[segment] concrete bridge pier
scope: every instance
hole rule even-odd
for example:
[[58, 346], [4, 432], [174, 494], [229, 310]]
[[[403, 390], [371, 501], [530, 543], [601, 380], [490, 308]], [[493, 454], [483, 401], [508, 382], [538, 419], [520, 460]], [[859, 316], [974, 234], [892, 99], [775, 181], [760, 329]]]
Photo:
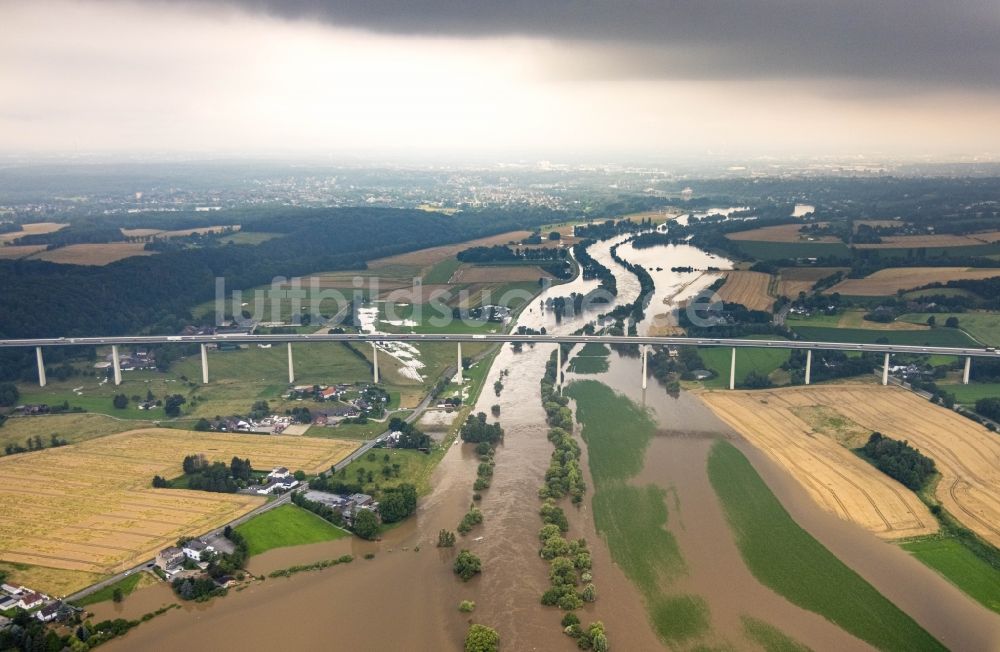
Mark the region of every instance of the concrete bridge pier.
[[457, 382], [460, 386], [464, 382], [463, 377], [462, 345], [459, 341], [457, 344]]
[[287, 345], [288, 367], [288, 380], [289, 384], [294, 383], [294, 367], [292, 347], [292, 343], [288, 341]]
[[38, 374], [38, 378], [40, 387], [43, 387], [47, 385], [43, 356], [41, 347], [36, 347], [36, 355]]
[[562, 367], [562, 361], [561, 344], [557, 342], [557, 351], [556, 378], [555, 380], [557, 389], [558, 387], [561, 392]]
[[811, 373], [812, 353], [812, 349], [807, 350], [807, 354], [805, 370], [805, 385], [809, 385], [811, 380]]
[[642, 388], [643, 390], [647, 389], [648, 349], [648, 345], [642, 345], [641, 349], [642, 353]]
[[963, 384], [969, 384], [971, 367], [971, 356], [967, 356], [965, 362], [963, 374]]
[[733, 347], [731, 355], [731, 363], [729, 385], [729, 389], [731, 390], [735, 389], [736, 358], [736, 347]]
[[118, 345], [112, 345], [112, 360], [114, 384], [117, 386], [121, 384], [122, 380], [121, 375], [120, 359]]
[[208, 369], [208, 362], [207, 349], [206, 344], [202, 343], [200, 346], [201, 361], [202, 371], [202, 380], [203, 384], [208, 384], [209, 380]]
[[376, 344], [372, 341], [373, 357], [373, 382], [378, 385], [379, 382], [378, 352]]
[[886, 352], [884, 355], [884, 359], [882, 381], [882, 385], [888, 385], [889, 366], [890, 358], [890, 353]]

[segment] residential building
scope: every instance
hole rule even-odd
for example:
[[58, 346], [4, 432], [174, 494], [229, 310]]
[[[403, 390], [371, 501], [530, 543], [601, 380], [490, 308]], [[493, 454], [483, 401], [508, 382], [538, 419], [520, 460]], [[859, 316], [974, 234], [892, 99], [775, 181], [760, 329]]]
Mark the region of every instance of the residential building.
[[184, 551], [180, 548], [175, 546], [171, 546], [162, 550], [156, 555], [155, 565], [165, 572], [171, 572], [182, 566], [185, 556]]
[[200, 539], [191, 539], [183, 544], [182, 551], [184, 556], [197, 562], [202, 560], [202, 555], [205, 553], [209, 553], [214, 552], [213, 548]]
[[59, 615], [63, 605], [62, 601], [55, 601], [47, 605], [46, 605], [36, 612], [35, 616], [41, 621], [47, 623], [58, 619]]
[[17, 605], [20, 609], [30, 610], [42, 605], [45, 601], [45, 596], [41, 594], [31, 591], [25, 591], [18, 596], [19, 599]]

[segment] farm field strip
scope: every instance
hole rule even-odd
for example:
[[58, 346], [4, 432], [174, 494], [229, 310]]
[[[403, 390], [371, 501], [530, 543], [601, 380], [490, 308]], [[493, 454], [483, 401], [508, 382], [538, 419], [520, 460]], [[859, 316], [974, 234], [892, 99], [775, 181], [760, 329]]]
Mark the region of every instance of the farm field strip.
[[829, 293], [838, 292], [842, 295], [853, 296], [894, 296], [898, 290], [908, 290], [936, 282], [943, 283], [952, 280], [993, 278], [1000, 275], [1000, 268], [928, 267], [904, 267], [902, 268], [886, 268], [860, 279], [845, 279], [828, 290]]
[[128, 257], [156, 255], [157, 251], [146, 251], [144, 243], [116, 242], [114, 243], [88, 244], [74, 244], [33, 254], [29, 259], [36, 260], [42, 260], [55, 263], [65, 264], [102, 266]]
[[[834, 386], [790, 388], [760, 393], [772, 396], [766, 405], [758, 402], [754, 408], [758, 412], [774, 409], [780, 412], [787, 409], [781, 406], [824, 406], [836, 411], [850, 422], [870, 431], [878, 431], [895, 439], [906, 440], [934, 460], [941, 477], [936, 489], [936, 497], [956, 519], [994, 545], [1000, 544], [1000, 438], [983, 427], [949, 410], [937, 406], [903, 389], [889, 386]], [[773, 408], [771, 400], [780, 401]]]
[[812, 236], [800, 232], [803, 225], [798, 223], [764, 227], [731, 233], [726, 236], [729, 240], [744, 241], [773, 242], [793, 243], [798, 242], [829, 243], [842, 243], [841, 239], [835, 236], [823, 235]]
[[708, 462], [709, 479], [724, 508], [742, 556], [757, 579], [798, 606], [817, 613], [878, 649], [902, 651], [947, 649], [916, 622], [838, 558], [794, 521], [742, 453], [729, 442], [720, 439], [713, 445]]
[[959, 320], [959, 327], [973, 337], [987, 345], [1000, 345], [1000, 312], [991, 312], [975, 311], [960, 313], [911, 313], [902, 315], [898, 320], [918, 324], [926, 324], [927, 319], [933, 316], [938, 324], [944, 324], [948, 318], [954, 316]]
[[399, 265], [408, 266], [429, 267], [443, 260], [454, 256], [461, 251], [472, 247], [485, 246], [505, 245], [512, 241], [519, 241], [532, 234], [528, 231], [521, 230], [503, 233], [483, 238], [429, 248], [369, 261], [368, 268], [374, 270]]
[[109, 573], [147, 558], [181, 536], [195, 534], [214, 528], [265, 502], [261, 496], [150, 488], [152, 475], [180, 476], [183, 455], [203, 452], [209, 459], [227, 462], [234, 456], [251, 459], [256, 468], [265, 469], [280, 465], [315, 472], [326, 469], [356, 448], [357, 443], [333, 439], [189, 432], [164, 429], [145, 429], [116, 434], [73, 445], [0, 458], [0, 561], [95, 573]]
[[14, 232], [0, 234], [0, 243], [13, 241], [27, 235], [31, 235], [52, 233], [70, 225], [68, 223], [40, 222], [22, 224], [22, 230]]
[[797, 404], [786, 400], [782, 392], [725, 392], [704, 392], [699, 396], [724, 420], [793, 476], [818, 505], [842, 519], [856, 523], [881, 537], [891, 539], [917, 536], [937, 531], [937, 522], [914, 493], [855, 455], [831, 437], [818, 431], [796, 413]]
[[765, 273], [748, 271], [726, 271], [725, 275], [726, 281], [718, 292], [723, 301], [741, 304], [752, 310], [770, 310], [774, 302], [774, 297], [770, 296], [768, 290], [771, 276]]
[[845, 271], [849, 268], [837, 267], [809, 267], [797, 268], [789, 267], [780, 269], [777, 290], [779, 296], [786, 296], [792, 299], [798, 298], [799, 292], [809, 292], [816, 282], [839, 271]]
[[1000, 232], [996, 231], [973, 233], [965, 235], [951, 234], [908, 235], [894, 236], [884, 236], [881, 243], [859, 244], [853, 245], [860, 249], [883, 249], [921, 247], [957, 247], [989, 244], [1000, 240]]

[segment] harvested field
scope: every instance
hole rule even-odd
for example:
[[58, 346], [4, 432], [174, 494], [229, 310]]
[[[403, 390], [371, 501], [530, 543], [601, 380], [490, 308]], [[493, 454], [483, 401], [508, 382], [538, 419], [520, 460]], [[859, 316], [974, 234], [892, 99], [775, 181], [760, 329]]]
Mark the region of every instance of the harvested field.
[[778, 296], [785, 296], [795, 299], [800, 292], [809, 292], [816, 282], [839, 271], [847, 272], [849, 268], [837, 267], [791, 267], [780, 269], [777, 290]]
[[88, 244], [75, 244], [35, 254], [32, 259], [64, 264], [87, 265], [106, 265], [115, 261], [134, 256], [146, 256], [155, 254], [155, 251], [145, 251], [143, 243], [114, 243]]
[[21, 231], [0, 234], [0, 243], [12, 241], [24, 236], [29, 235], [42, 234], [54, 232], [69, 226], [67, 223], [41, 222], [35, 223], [23, 224]]
[[[864, 443], [871, 431], [843, 417], [827, 403], [815, 403], [811, 392], [826, 392], [828, 388], [816, 390], [798, 390], [754, 392], [727, 391], [701, 393], [700, 397], [725, 421], [790, 473], [820, 506], [845, 520], [852, 521], [882, 537], [892, 539], [928, 534], [937, 530], [937, 522], [914, 493], [857, 456], [848, 449]], [[838, 388], [860, 396], [852, 400], [871, 402], [862, 396], [870, 393], [871, 388]]]
[[858, 244], [853, 246], [863, 249], [883, 249], [929, 247], [956, 247], [982, 245], [1000, 241], [1000, 231], [990, 231], [992, 232], [977, 233], [965, 235], [941, 234], [890, 236], [881, 237], [882, 242], [875, 244]]
[[859, 227], [863, 225], [875, 228], [882, 227], [896, 227], [901, 226], [905, 223], [899, 220], [887, 219], [872, 219], [868, 220], [854, 220], [854, 230], [857, 231]]
[[483, 246], [505, 245], [512, 241], [518, 241], [532, 234], [528, 231], [514, 231], [479, 239], [424, 249], [385, 258], [369, 261], [369, 269], [377, 269], [384, 267], [399, 266], [417, 266], [421, 268], [431, 266], [442, 260], [455, 256], [459, 252], [472, 247]]
[[[844, 433], [852, 430], [879, 431], [890, 437], [908, 441], [934, 460], [941, 475], [935, 494], [947, 510], [965, 525], [995, 545], [1000, 545], [1000, 465], [1000, 438], [983, 427], [951, 411], [935, 406], [916, 395], [896, 387], [831, 385], [818, 387], [803, 387], [745, 394], [757, 399], [751, 403], [754, 415], [740, 414], [749, 421], [760, 416], [774, 419], [795, 418], [794, 411], [803, 408], [824, 408], [837, 414], [836, 422], [827, 419], [827, 425], [833, 432]], [[704, 395], [714, 409], [716, 398], [723, 394]]]
[[537, 282], [539, 278], [553, 278], [548, 274], [535, 265], [510, 265], [490, 266], [464, 265], [454, 272], [450, 280], [451, 283], [487, 283], [510, 282]]
[[731, 233], [725, 236], [731, 240], [742, 241], [787, 242], [798, 242], [803, 241], [821, 243], [842, 243], [842, 239], [832, 236], [812, 236], [799, 232], [804, 227], [800, 224], [788, 224], [783, 225], [764, 227], [750, 230]]
[[322, 470], [346, 456], [358, 444], [334, 439], [187, 432], [167, 429], [147, 429], [130, 431], [64, 447], [0, 458], [0, 560], [12, 563], [105, 574], [146, 559], [181, 536], [197, 534], [223, 524], [265, 502], [258, 496], [150, 488], [153, 475], [172, 477], [180, 475], [183, 455], [203, 452], [209, 459], [227, 461], [234, 456], [249, 458], [258, 469], [281, 465], [310, 472]]
[[741, 304], [752, 310], [770, 310], [774, 302], [774, 298], [768, 292], [771, 276], [765, 273], [748, 271], [727, 271], [725, 275], [726, 281], [718, 292], [723, 301]]
[[863, 319], [867, 311], [859, 310], [847, 310], [842, 313], [837, 321], [836, 328], [900, 331], [906, 331], [919, 330], [926, 331], [931, 329], [926, 323], [918, 324], [900, 320], [886, 323], [873, 321]]
[[0, 430], [0, 448], [10, 444], [23, 444], [28, 437], [40, 436], [47, 443], [51, 434], [56, 434], [61, 438], [73, 443], [134, 429], [142, 424], [132, 420], [125, 420], [95, 413], [69, 413], [19, 417], [13, 417], [7, 420]]
[[966, 279], [982, 279], [1000, 276], [1000, 268], [931, 267], [914, 267], [910, 268], [891, 268], [883, 269], [861, 279], [846, 279], [831, 288], [829, 292], [838, 292], [843, 295], [856, 296], [893, 296], [899, 290], [906, 290], [926, 285], [930, 283]]
[[163, 230], [150, 228], [137, 228], [133, 229], [121, 228], [120, 230], [123, 235], [127, 237], [148, 237], [163, 233]]
[[165, 231], [161, 229], [143, 228], [130, 229], [120, 228], [121, 233], [127, 237], [151, 237], [162, 238], [181, 237], [194, 234], [219, 233], [227, 229], [238, 231], [241, 225], [216, 225], [214, 226]]
[[240, 225], [236, 224], [232, 225], [217, 225], [205, 227], [167, 231], [161, 232], [157, 237], [162, 238], [181, 237], [196, 234], [219, 233], [229, 229], [236, 231], [240, 230]]
[[46, 245], [9, 245], [7, 246], [0, 246], [0, 259], [18, 259], [27, 257], [33, 254], [46, 250]]

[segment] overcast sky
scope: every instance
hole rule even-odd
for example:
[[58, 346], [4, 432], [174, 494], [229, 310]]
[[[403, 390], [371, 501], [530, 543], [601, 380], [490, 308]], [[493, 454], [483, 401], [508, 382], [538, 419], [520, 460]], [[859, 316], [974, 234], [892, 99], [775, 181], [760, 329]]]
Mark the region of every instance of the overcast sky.
[[115, 0], [0, 0], [0, 152], [133, 152], [403, 154], [413, 158], [471, 154], [557, 158], [569, 154], [734, 155], [930, 155], [943, 158], [1000, 153], [1000, 3], [995, 0], [678, 0], [216, 0], [119, 2]]

